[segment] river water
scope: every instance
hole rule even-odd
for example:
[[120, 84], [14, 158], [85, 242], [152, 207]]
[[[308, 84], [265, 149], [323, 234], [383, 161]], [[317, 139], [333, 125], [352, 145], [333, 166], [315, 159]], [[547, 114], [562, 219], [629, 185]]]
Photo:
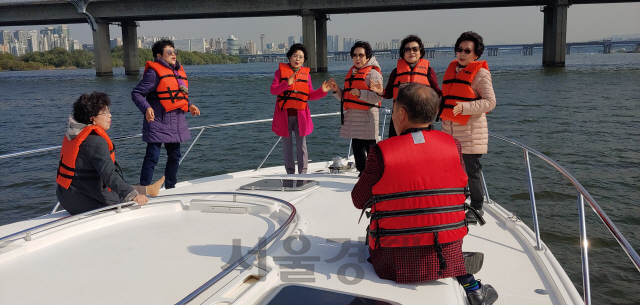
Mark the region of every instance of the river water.
[[[640, 54], [596, 54], [581, 53], [568, 55], [565, 68], [541, 68], [541, 55], [528, 56], [506, 55], [487, 58], [493, 78], [498, 107], [488, 115], [490, 131], [512, 138], [534, 148], [558, 162], [576, 177], [605, 211], [636, 250], [640, 250], [640, 152], [640, 96], [637, 91], [640, 80]], [[94, 70], [55, 70], [0, 73], [0, 154], [60, 145], [72, 104], [81, 93], [103, 91], [111, 96], [112, 127], [109, 133], [112, 138], [140, 133], [142, 116], [131, 100], [130, 93], [141, 77], [127, 77], [121, 68], [114, 70], [114, 77], [96, 78]], [[213, 124], [271, 118], [276, 99], [268, 92], [277, 63], [253, 63], [232, 65], [186, 66], [190, 84], [190, 98], [201, 110], [202, 116], [187, 119], [191, 127]], [[531, 156], [531, 161], [542, 238], [554, 253], [580, 291], [582, 286], [576, 196], [575, 190], [564, 177], [538, 158]], [[181, 166], [179, 176], [180, 181], [255, 168], [278, 138], [270, 130], [270, 122], [205, 131]], [[55, 175], [59, 151], [0, 160], [0, 225], [28, 219], [48, 213], [55, 204]], [[591, 280], [593, 304], [638, 304], [640, 274], [592, 211], [587, 208], [587, 228], [590, 239]], [[528, 189], [522, 150], [491, 137], [488, 154], [481, 159], [491, 198], [519, 216], [532, 228]], [[339, 116], [314, 119], [315, 131], [307, 139], [310, 161], [326, 161], [337, 155], [346, 156], [349, 141], [339, 137]], [[116, 141], [118, 159], [129, 182], [137, 183], [145, 144], [138, 138]], [[312, 76], [316, 89], [327, 78], [343, 79], [351, 63], [329, 61], [329, 73], [319, 73]], [[339, 103], [332, 96], [309, 103], [313, 114], [339, 111]], [[429, 59], [440, 81], [452, 56]], [[282, 165], [281, 143], [263, 166]], [[385, 79], [395, 66], [394, 59], [379, 59]], [[165, 159], [162, 155], [156, 174], [160, 175]], [[384, 100], [382, 105], [391, 106], [391, 100]]]

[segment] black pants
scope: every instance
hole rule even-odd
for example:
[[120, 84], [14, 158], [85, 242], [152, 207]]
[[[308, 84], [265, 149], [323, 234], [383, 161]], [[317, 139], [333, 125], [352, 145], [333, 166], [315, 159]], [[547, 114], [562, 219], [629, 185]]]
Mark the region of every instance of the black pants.
[[480, 154], [463, 154], [463, 160], [465, 164], [465, 168], [468, 176], [468, 182], [471, 195], [470, 194], [471, 202], [471, 206], [476, 209], [482, 209], [483, 204], [484, 200], [482, 184], [480, 173], [482, 166], [479, 160], [482, 155]]
[[371, 140], [355, 139], [355, 137], [352, 141], [352, 147], [355, 161], [357, 170], [360, 172], [364, 171], [367, 159], [367, 155], [371, 147], [376, 144], [376, 140]]

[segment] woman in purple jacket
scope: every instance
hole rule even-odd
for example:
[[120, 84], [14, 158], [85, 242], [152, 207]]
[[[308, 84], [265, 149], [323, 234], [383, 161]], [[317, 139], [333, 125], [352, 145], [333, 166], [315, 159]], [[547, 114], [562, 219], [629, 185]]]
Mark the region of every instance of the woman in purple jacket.
[[[199, 109], [188, 100], [188, 83], [183, 69], [180, 63], [176, 60], [177, 53], [171, 40], [162, 40], [155, 43], [152, 48], [155, 62], [147, 62], [142, 81], [132, 90], [132, 100], [144, 115], [143, 126], [143, 141], [147, 143], [146, 154], [143, 162], [140, 179], [140, 185], [149, 185], [152, 180], [154, 168], [158, 162], [161, 147], [164, 142], [168, 157], [165, 169], [166, 180], [165, 185], [166, 189], [174, 188], [177, 181], [177, 174], [179, 162], [181, 156], [180, 143], [189, 140], [191, 136], [185, 117], [185, 112], [189, 111], [193, 116], [200, 115]], [[172, 104], [183, 106], [173, 109]]]

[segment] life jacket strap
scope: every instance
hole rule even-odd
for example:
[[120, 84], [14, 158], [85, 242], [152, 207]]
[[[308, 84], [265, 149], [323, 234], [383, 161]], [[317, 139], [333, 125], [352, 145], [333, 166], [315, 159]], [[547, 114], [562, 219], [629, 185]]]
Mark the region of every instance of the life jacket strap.
[[308, 93], [300, 91], [294, 90], [288, 90], [284, 92], [290, 92], [291, 94], [295, 93], [296, 94], [301, 94], [306, 96], [310, 95]]
[[180, 75], [170, 74], [166, 74], [168, 75], [159, 76], [159, 79], [167, 78], [168, 77], [172, 77], [177, 79], [181, 79], [188, 80], [187, 77], [183, 77]]
[[442, 247], [438, 239], [438, 232], [434, 232], [434, 244], [436, 253], [439, 263], [439, 269], [438, 274], [441, 275], [443, 270], [447, 268], [447, 263], [445, 258], [443, 254]]
[[369, 215], [373, 219], [379, 219], [391, 217], [413, 216], [445, 213], [465, 211], [465, 207], [462, 203], [461, 205], [438, 207], [415, 209], [402, 210], [388, 211], [378, 211], [373, 213], [367, 212], [365, 213], [369, 219]]
[[[367, 214], [367, 219], [372, 214], [365, 211], [376, 203], [383, 201], [408, 198], [442, 195], [456, 195], [463, 194], [467, 196], [471, 193], [468, 187], [463, 188], [447, 188], [439, 189], [421, 190], [379, 195], [373, 195], [365, 204], [363, 208], [360, 216], [358, 222], [359, 223], [363, 215]], [[424, 208], [427, 209], [437, 209], [435, 208]]]
[[426, 77], [430, 76], [428, 74], [420, 72], [404, 72], [396, 74], [396, 78], [397, 76], [408, 75], [421, 75]]
[[458, 83], [463, 84], [470, 86], [471, 86], [471, 84], [470, 82], [458, 79], [450, 79], [448, 80], [444, 80], [443, 83], [444, 84]]
[[[70, 167], [66, 165], [61, 161], [60, 160], [59, 165], [57, 172], [57, 175], [61, 176], [68, 179], [75, 180], [100, 180], [100, 177], [97, 171], [92, 169], [75, 169]], [[87, 175], [70, 175], [64, 174], [60, 172], [60, 168], [64, 168], [66, 170], [79, 174], [89, 174]]]
[[412, 191], [393, 193], [391, 194], [373, 195], [365, 205], [365, 209], [366, 208], [370, 207], [373, 203], [391, 200], [400, 199], [419, 197], [429, 196], [444, 195], [466, 195], [470, 192], [468, 187], [463, 188], [448, 188], [436, 189], [422, 190]]
[[440, 225], [429, 226], [425, 227], [419, 227], [400, 229], [367, 229], [367, 234], [375, 238], [379, 238], [389, 236], [395, 236], [410, 235], [430, 233], [452, 230], [458, 229], [467, 226], [466, 220], [464, 220], [459, 222]]
[[443, 96], [443, 101], [446, 100], [452, 100], [469, 101], [473, 101], [478, 99], [474, 97], [471, 98], [449, 95], [445, 95], [447, 96]]

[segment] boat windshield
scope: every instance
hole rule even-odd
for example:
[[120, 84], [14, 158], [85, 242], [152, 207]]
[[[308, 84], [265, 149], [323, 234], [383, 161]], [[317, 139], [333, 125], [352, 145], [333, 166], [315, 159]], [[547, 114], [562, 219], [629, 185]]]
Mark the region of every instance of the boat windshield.
[[398, 304], [385, 301], [372, 299], [360, 296], [353, 295], [303, 286], [295, 285], [290, 285], [283, 288], [275, 288], [280, 290], [275, 296], [266, 303], [260, 303], [267, 305], [295, 305], [300, 304], [302, 299], [308, 305], [363, 305], [373, 304], [378, 305], [391, 305]]

